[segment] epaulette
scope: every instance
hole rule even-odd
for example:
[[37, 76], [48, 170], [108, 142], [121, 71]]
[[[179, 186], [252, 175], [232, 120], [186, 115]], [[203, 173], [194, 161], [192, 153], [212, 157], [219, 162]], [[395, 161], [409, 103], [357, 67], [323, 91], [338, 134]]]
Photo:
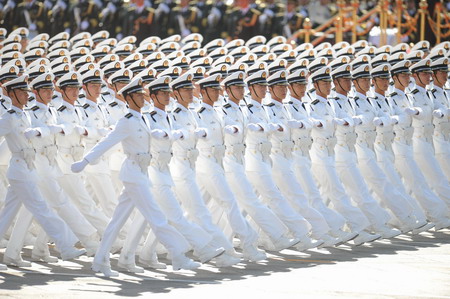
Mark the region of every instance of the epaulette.
[[110, 95], [110, 93], [108, 92], [103, 92], [100, 94], [105, 95]]
[[253, 107], [253, 104], [250, 104], [246, 106], [249, 108], [249, 109]]
[[28, 99], [29, 102], [35, 100], [35, 98], [31, 96], [29, 96]]
[[314, 105], [318, 104], [320, 101], [316, 99], [317, 100], [312, 101], [311, 104]]
[[414, 89], [411, 93], [414, 94], [416, 94], [420, 91], [418, 89]]
[[36, 106], [31, 107], [30, 110], [33, 111], [39, 110], [39, 107], [35, 105]]
[[125, 118], [129, 119], [134, 115], [131, 113], [129, 113], [125, 115]]
[[397, 92], [394, 92], [392, 93], [388, 96], [393, 97], [397, 95]]
[[313, 88], [309, 90], [308, 93], [312, 93], [316, 91], [316, 90], [317, 89]]
[[158, 113], [155, 111], [151, 111], [149, 114], [153, 121], [156, 122], [156, 118], [155, 120], [154, 115], [155, 115]]
[[90, 107], [91, 106], [87, 103], [83, 105], [82, 108], [86, 109]]
[[59, 112], [61, 112], [65, 110], [66, 108], [67, 107], [63, 105], [56, 110]]
[[228, 103], [223, 106], [223, 107], [227, 109], [231, 107], [231, 104]]
[[203, 107], [200, 109], [199, 109], [198, 113], [201, 113], [207, 108]]
[[87, 97], [83, 94], [80, 94], [79, 97], [80, 98], [84, 98]]
[[177, 108], [172, 112], [176, 113], [179, 113], [181, 110], [181, 108], [177, 107], [179, 108]]
[[52, 98], [53, 99], [57, 98], [58, 96], [57, 95], [53, 95]]
[[117, 102], [113, 102], [109, 104], [110, 107], [114, 107], [118, 105], [118, 103]]
[[10, 114], [12, 114], [16, 113], [16, 111], [12, 109], [8, 110], [9, 115]]
[[272, 107], [276, 104], [272, 103], [270, 103], [265, 106]]
[[293, 101], [288, 101], [287, 104], [293, 104]]
[[357, 95], [354, 99], [354, 101], [358, 101], [359, 99], [359, 97]]

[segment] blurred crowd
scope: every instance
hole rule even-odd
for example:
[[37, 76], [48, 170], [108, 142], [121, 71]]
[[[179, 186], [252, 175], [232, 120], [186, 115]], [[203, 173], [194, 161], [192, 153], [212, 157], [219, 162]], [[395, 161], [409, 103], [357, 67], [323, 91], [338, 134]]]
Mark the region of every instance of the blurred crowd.
[[[107, 30], [111, 36], [119, 40], [126, 36], [134, 35], [138, 38], [138, 42], [149, 36], [158, 36], [162, 38], [175, 34], [179, 34], [184, 37], [191, 33], [201, 33], [205, 38], [205, 43], [220, 37], [229, 40], [237, 38], [246, 40], [257, 35], [262, 35], [269, 39], [275, 36], [283, 35], [288, 38], [295, 32], [302, 28], [305, 19], [309, 18], [314, 28], [324, 23], [338, 12], [336, 1], [324, 0], [229, 0], [223, 1], [197, 0], [31, 0], [0, 0], [0, 27], [6, 28], [10, 32], [19, 27], [27, 27], [30, 31], [30, 37], [42, 33], [47, 33], [52, 36], [64, 30], [72, 35], [85, 31], [92, 33], [102, 30]], [[374, 0], [363, 0], [358, 3], [360, 16], [377, 5], [378, 1]], [[405, 6], [410, 14], [415, 14], [417, 10], [417, 1], [408, 0]]]

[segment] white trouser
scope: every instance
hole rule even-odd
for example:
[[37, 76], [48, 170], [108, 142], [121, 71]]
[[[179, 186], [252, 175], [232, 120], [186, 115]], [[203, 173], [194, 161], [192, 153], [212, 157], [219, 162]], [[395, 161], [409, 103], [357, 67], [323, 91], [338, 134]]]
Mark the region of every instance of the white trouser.
[[81, 175], [77, 174], [66, 174], [59, 178], [59, 183], [63, 189], [72, 200], [84, 216], [96, 229], [101, 236], [104, 233], [105, 229], [111, 219], [105, 215], [97, 206], [95, 202], [87, 191], [85, 186]]
[[[182, 209], [173, 192], [170, 185], [162, 185], [153, 183], [151, 191], [155, 196], [157, 203], [166, 217], [170, 225], [171, 225], [181, 233], [186, 240], [191, 245], [194, 250], [199, 250], [208, 245], [213, 238], [197, 224], [187, 220]], [[131, 228], [128, 232], [124, 247], [122, 250], [120, 258], [126, 264], [134, 263], [135, 251], [130, 251], [136, 249], [143, 232], [147, 224], [144, 217], [138, 213], [134, 219]], [[130, 242], [134, 242], [134, 244], [126, 244]]]
[[35, 182], [31, 181], [22, 181], [10, 179], [9, 181], [9, 185], [4, 207], [0, 214], [0, 239], [1, 239], [17, 214], [22, 204], [26, 207], [41, 226], [46, 232], [50, 238], [54, 240], [62, 255], [66, 251], [72, 250], [74, 243], [73, 234], [67, 224], [51, 210], [43, 198]]
[[426, 215], [429, 220], [435, 222], [439, 222], [449, 216], [447, 205], [432, 191], [427, 183], [425, 178], [412, 156], [412, 148], [410, 153], [402, 154], [395, 154], [395, 164], [396, 168], [401, 175], [403, 179], [406, 189], [411, 191], [414, 196], [420, 204]]
[[442, 170], [437, 160], [434, 155], [434, 150], [432, 144], [428, 142], [422, 138], [413, 138], [413, 142], [414, 158], [426, 179], [428, 184], [432, 189], [447, 205], [450, 209], [450, 184], [446, 176]]
[[190, 163], [186, 158], [174, 156], [171, 161], [170, 168], [174, 185], [173, 187], [177, 198], [181, 203], [184, 210], [189, 220], [194, 222], [201, 226], [206, 232], [213, 237], [211, 245], [218, 247], [222, 247], [226, 250], [231, 250], [233, 246], [230, 239], [226, 238], [222, 230], [218, 226], [214, 224], [211, 214], [204, 201], [199, 187], [196, 180], [196, 176], [194, 170], [191, 168]]
[[109, 256], [109, 252], [118, 234], [130, 215], [135, 206], [150, 225], [159, 241], [167, 248], [172, 257], [181, 255], [189, 250], [189, 245], [182, 235], [176, 229], [169, 225], [166, 218], [154, 199], [150, 190], [149, 184], [141, 183], [134, 183], [124, 182], [124, 188], [119, 198], [119, 202], [115, 210], [112, 218], [105, 231], [99, 248], [93, 262], [101, 265], [110, 266]]
[[[335, 153], [344, 154], [346, 158], [335, 163], [337, 172], [346, 192], [358, 206], [368, 219], [373, 230], [376, 230], [386, 225], [390, 218], [389, 214], [386, 212], [372, 196], [367, 185], [368, 184], [380, 183], [379, 187], [383, 191], [378, 193], [386, 192], [389, 186], [387, 186], [387, 180], [374, 159], [366, 161], [370, 165], [359, 165], [361, 169], [358, 169], [357, 158], [355, 152], [352, 152], [337, 144], [336, 147], [340, 147]], [[357, 146], [358, 150], [371, 150], [367, 148], [363, 149], [358, 143]], [[370, 176], [371, 173], [377, 173], [380, 177]], [[362, 169], [365, 167], [369, 169]]]
[[319, 190], [313, 178], [311, 171], [311, 163], [310, 159], [304, 156], [299, 157], [294, 157], [294, 173], [298, 181], [303, 189], [306, 193], [310, 203], [316, 210], [320, 212], [327, 222], [329, 227], [330, 227], [331, 231], [336, 232], [340, 229], [345, 225], [345, 218], [335, 211], [326, 206], [326, 205], [320, 194]]
[[0, 208], [2, 208], [3, 207], [7, 192], [7, 189], [8, 183], [6, 175], [7, 169], [7, 165], [0, 165]]
[[[96, 235], [96, 230], [84, 217], [80, 212], [70, 201], [70, 200], [61, 188], [54, 177], [45, 176], [39, 175], [38, 184], [40, 190], [47, 201], [50, 207], [54, 209], [57, 214], [65, 221], [75, 235], [73, 238], [75, 243], [78, 239], [87, 249], [91, 245], [93, 236]], [[31, 221], [32, 214], [28, 213], [25, 217], [22, 213], [19, 213], [18, 223], [22, 226], [28, 225], [22, 229], [18, 230], [14, 229], [12, 236], [13, 242], [8, 242], [7, 250], [5, 254], [12, 258], [16, 259], [20, 256], [14, 254], [19, 253], [23, 246], [23, 242]], [[44, 248], [46, 247], [46, 243], [48, 238], [40, 235], [45, 233], [45, 231], [41, 230], [35, 243], [35, 247]], [[38, 240], [45, 243], [43, 244], [38, 242]]]
[[[420, 222], [426, 221], [426, 217], [422, 209], [414, 198], [410, 196], [408, 192], [406, 191], [401, 178], [394, 165], [394, 157], [393, 152], [383, 146], [379, 146], [375, 145], [375, 149], [377, 157], [377, 162], [383, 172], [386, 176], [389, 183], [393, 185], [397, 191], [402, 196], [394, 197], [386, 197], [382, 203], [386, 205], [401, 224], [404, 224], [408, 222], [408, 218], [414, 218]], [[371, 187], [374, 191], [379, 187]]]
[[311, 234], [313, 238], [320, 239], [324, 235], [330, 232], [330, 228], [322, 215], [315, 209], [311, 206], [305, 194], [297, 180], [291, 167], [279, 167], [274, 163], [273, 170], [273, 177], [274, 181], [284, 197], [288, 200], [291, 206], [311, 224]]
[[322, 196], [331, 200], [333, 206], [341, 215], [345, 217], [347, 224], [352, 231], [358, 233], [367, 228], [371, 223], [360, 209], [352, 205], [350, 199], [346, 193], [337, 173], [335, 165], [328, 163], [328, 161], [323, 162], [319, 159], [312, 159], [311, 169], [316, 181], [320, 183], [320, 188]]
[[116, 170], [111, 170], [111, 179], [114, 186], [114, 189], [116, 194], [120, 194], [123, 187], [122, 181], [121, 181], [119, 177], [120, 171]]
[[215, 167], [211, 167], [210, 169], [202, 169], [202, 172], [197, 171], [197, 179], [203, 199], [209, 196], [214, 199], [216, 203], [222, 207], [226, 214], [229, 223], [232, 228], [234, 233], [238, 235], [244, 247], [247, 246], [251, 246], [257, 242], [257, 234], [250, 226], [248, 222], [244, 218], [238, 206], [237, 201], [226, 180], [223, 168], [216, 163]]
[[[436, 153], [435, 156], [438, 162], [448, 181], [450, 181], [450, 151], [449, 149], [449, 153]], [[449, 146], [450, 148], [450, 143]]]
[[264, 201], [278, 217], [288, 228], [295, 238], [303, 238], [309, 233], [310, 225], [303, 216], [299, 214], [290, 206], [288, 202], [283, 196], [275, 183], [271, 173], [262, 171], [258, 172], [254, 171], [246, 171], [246, 174], [249, 180]]
[[236, 162], [230, 162], [228, 165], [232, 166], [226, 169], [225, 176], [232, 189], [235, 194], [240, 206], [247, 212], [260, 229], [261, 228], [273, 242], [278, 239], [288, 232], [288, 230], [281, 220], [265, 205], [263, 204], [255, 193], [253, 188], [245, 173], [245, 170], [243, 165]]
[[92, 190], [95, 197], [98, 201], [100, 206], [104, 213], [108, 218], [111, 218], [115, 208], [117, 204], [117, 195], [115, 191], [115, 187], [112, 182], [111, 176], [109, 174], [99, 173], [100, 174], [95, 173], [85, 172], [86, 178], [86, 182]]

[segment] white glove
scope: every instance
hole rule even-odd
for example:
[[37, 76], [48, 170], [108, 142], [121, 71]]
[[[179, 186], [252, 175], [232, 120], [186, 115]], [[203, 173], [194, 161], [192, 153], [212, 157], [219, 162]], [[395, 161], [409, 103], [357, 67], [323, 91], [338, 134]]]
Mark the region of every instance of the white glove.
[[197, 138], [204, 138], [206, 137], [207, 133], [206, 129], [202, 128], [198, 128], [196, 129], [195, 129], [194, 133]]
[[248, 130], [256, 132], [261, 131], [262, 131], [262, 128], [257, 124], [251, 123], [247, 125], [248, 129]]
[[77, 125], [75, 126], [76, 132], [80, 135], [87, 135], [87, 132], [85, 128], [81, 126]]
[[56, 134], [63, 133], [63, 131], [62, 126], [58, 125], [48, 125], [48, 127], [50, 131], [52, 134]]
[[98, 129], [98, 131], [99, 135], [103, 137], [107, 135], [111, 130], [107, 128], [102, 128]]
[[418, 112], [417, 109], [413, 108], [409, 108], [409, 107], [405, 109], [405, 113], [409, 115], [417, 115]]
[[174, 130], [176, 131], [172, 131], [172, 139], [175, 140], [176, 140], [180, 139], [184, 137], [182, 132], [179, 130]]
[[362, 121], [360, 117], [358, 116], [352, 116], [352, 118], [354, 122], [354, 126], [357, 126], [362, 124]]
[[433, 116], [437, 118], [441, 118], [443, 117], [443, 113], [439, 110], [434, 110], [432, 114], [433, 114]]
[[151, 131], [151, 135], [153, 138], [160, 139], [167, 137], [166, 131], [165, 133], [163, 130], [157, 129], [155, 129]]
[[346, 122], [342, 119], [334, 118], [332, 121], [333, 124], [343, 126]]
[[291, 119], [287, 121], [287, 124], [289, 128], [299, 128], [303, 127], [303, 123], [299, 121], [294, 119]]
[[378, 117], [375, 117], [373, 120], [373, 124], [376, 126], [382, 126], [383, 124], [382, 120]]
[[323, 127], [322, 121], [321, 123], [319, 120], [312, 120], [313, 127], [314, 126], [319, 128]]
[[84, 168], [90, 163], [85, 159], [82, 160], [77, 162], [76, 162], [71, 165], [71, 168], [72, 172], [77, 173], [78, 173], [84, 170]]
[[34, 137], [36, 137], [40, 135], [40, 134], [39, 130], [33, 128], [29, 128], [25, 130], [24, 133], [25, 138], [30, 139]]
[[224, 129], [224, 131], [226, 134], [233, 135], [236, 133], [237, 133], [237, 129], [235, 127], [231, 126], [225, 126]]
[[391, 116], [392, 125], [393, 124], [395, 125], [398, 124], [399, 120], [398, 122], [398, 116]]
[[281, 127], [277, 124], [273, 123], [269, 123], [268, 126], [268, 128], [269, 132], [273, 132], [278, 130]]

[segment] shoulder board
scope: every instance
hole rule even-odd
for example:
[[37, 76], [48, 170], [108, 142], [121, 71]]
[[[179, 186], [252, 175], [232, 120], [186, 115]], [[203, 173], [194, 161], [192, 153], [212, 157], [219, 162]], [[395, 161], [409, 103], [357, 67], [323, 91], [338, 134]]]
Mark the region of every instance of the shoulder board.
[[253, 107], [253, 104], [250, 104], [246, 106], [249, 108], [249, 109]]
[[82, 108], [86, 109], [90, 107], [91, 106], [87, 103], [83, 105]]
[[66, 109], [66, 105], [65, 107], [64, 105], [60, 107], [56, 110], [59, 112], [61, 112], [65, 110]]
[[411, 93], [414, 94], [416, 94], [420, 91], [418, 89], [414, 89]]
[[354, 99], [354, 101], [360, 100], [359, 99], [359, 97], [357, 95]]
[[228, 103], [223, 106], [223, 107], [228, 109], [229, 108], [231, 107], [231, 104]]
[[29, 96], [28, 99], [28, 101], [32, 101], [36, 99], [35, 98], [31, 96]]
[[39, 108], [38, 106], [34, 106], [30, 108], [31, 111], [35, 111], [40, 109]]
[[293, 101], [289, 101], [289, 102], [286, 103], [288, 104], [293, 104]]
[[394, 92], [392, 93], [388, 96], [393, 97], [397, 95], [397, 92]]
[[108, 92], [103, 92], [100, 94], [105, 95], [110, 95], [110, 93]]
[[52, 98], [53, 99], [57, 98], [58, 96], [57, 95], [53, 95]]
[[84, 98], [87, 97], [83, 94], [80, 94], [79, 97], [80, 98]]
[[152, 116], [158, 113], [155, 111], [151, 111], [150, 114]]
[[270, 103], [265, 106], [272, 107], [276, 104], [272, 103]]
[[310, 103], [313, 105], [315, 105], [319, 103], [321, 101], [317, 100], [315, 100]]
[[117, 102], [113, 102], [109, 104], [110, 107], [114, 107], [118, 105], [118, 103]]
[[10, 114], [12, 114], [16, 113], [16, 111], [12, 109], [8, 110], [9, 115]]
[[313, 88], [309, 90], [308, 93], [312, 93], [315, 92], [315, 88]]
[[175, 113], [179, 113], [181, 110], [181, 108], [176, 108], [173, 112]]
[[203, 107], [200, 109], [199, 109], [198, 113], [201, 113], [207, 108]]
[[134, 115], [131, 113], [129, 113], [125, 115], [125, 118], [129, 119]]
[[437, 91], [434, 87], [431, 91], [433, 93], [435, 93]]

